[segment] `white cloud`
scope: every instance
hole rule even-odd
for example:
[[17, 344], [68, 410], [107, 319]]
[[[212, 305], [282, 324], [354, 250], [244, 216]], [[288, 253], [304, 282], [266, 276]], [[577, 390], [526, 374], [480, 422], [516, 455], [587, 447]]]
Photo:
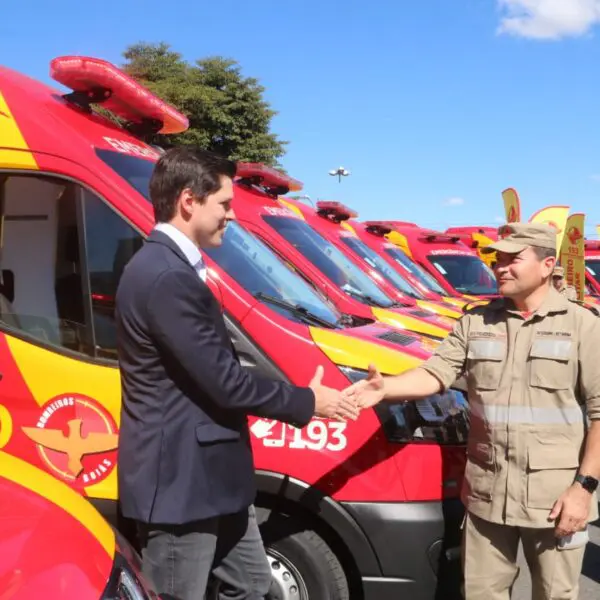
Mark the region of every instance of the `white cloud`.
[[498, 33], [533, 39], [555, 40], [568, 37], [576, 37], [584, 35], [594, 26], [600, 23], [600, 0], [497, 0], [502, 17]]
[[457, 197], [452, 197], [445, 200], [444, 203], [445, 206], [458, 206], [462, 205], [466, 202], [463, 198]]
[[494, 218], [494, 222], [499, 224], [503, 224], [506, 223], [506, 217], [496, 216]]

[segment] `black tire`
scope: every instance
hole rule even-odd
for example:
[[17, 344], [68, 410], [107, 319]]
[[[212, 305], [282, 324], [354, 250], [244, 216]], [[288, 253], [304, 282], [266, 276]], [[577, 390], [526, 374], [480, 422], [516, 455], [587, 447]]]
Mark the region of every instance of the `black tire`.
[[299, 600], [349, 600], [349, 590], [346, 575], [338, 559], [324, 539], [313, 530], [310, 523], [304, 522], [301, 518], [272, 512], [267, 509], [257, 507], [257, 518], [260, 526], [264, 544], [272, 566], [274, 581], [268, 600], [282, 600], [281, 590], [282, 586], [277, 584], [277, 575], [283, 573], [287, 575], [282, 579], [290, 582], [290, 575], [298, 584], [298, 593], [287, 597]]

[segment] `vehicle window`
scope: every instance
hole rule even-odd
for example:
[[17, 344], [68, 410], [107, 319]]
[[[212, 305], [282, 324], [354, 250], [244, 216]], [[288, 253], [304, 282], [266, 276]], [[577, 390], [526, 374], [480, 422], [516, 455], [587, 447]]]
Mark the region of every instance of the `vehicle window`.
[[86, 250], [90, 283], [91, 302], [95, 337], [96, 356], [117, 360], [117, 351], [114, 306], [117, 287], [125, 265], [142, 245], [144, 238], [130, 225], [99, 198], [85, 189], [83, 193], [83, 209], [86, 237]]
[[[303, 280], [292, 271], [262, 242], [252, 234], [242, 228], [239, 224], [233, 222], [228, 225], [222, 246], [205, 251], [222, 269], [250, 293], [254, 295], [265, 294], [289, 304], [293, 307], [304, 309], [333, 325], [339, 320], [341, 315], [329, 305]], [[290, 319], [303, 323], [302, 314], [296, 314], [283, 306], [276, 306], [271, 304], [270, 308]]]
[[86, 319], [81, 257], [79, 251], [82, 232], [78, 224], [77, 209], [79, 186], [62, 180], [33, 175], [0, 175], [0, 189], [2, 220], [0, 265], [2, 272], [2, 285], [0, 297], [0, 320], [6, 325], [29, 335], [45, 343], [88, 354], [93, 353], [91, 324]]
[[396, 271], [380, 256], [359, 239], [353, 236], [343, 236], [341, 241], [350, 248], [368, 264], [373, 269], [378, 273], [389, 283], [402, 293], [414, 298], [423, 299], [422, 294], [417, 290]]
[[274, 229], [300, 252], [330, 280], [348, 294], [365, 303], [373, 303], [380, 306], [389, 307], [393, 305], [393, 301], [357, 266], [337, 248], [302, 220], [293, 218], [267, 215], [263, 217], [266, 223]]
[[148, 200], [149, 198], [149, 183], [155, 164], [152, 160], [147, 160], [125, 154], [117, 151], [100, 149], [95, 149], [96, 153], [99, 158], [132, 186], [137, 191]]
[[482, 260], [475, 256], [455, 254], [445, 254], [443, 255], [429, 255], [428, 259], [432, 264], [450, 284], [453, 288], [462, 293], [467, 294], [479, 295], [490, 294], [497, 294], [497, 286], [495, 277], [493, 272]]
[[446, 293], [433, 276], [406, 255], [400, 248], [390, 247], [385, 246], [385, 252], [399, 264], [409, 271], [418, 281], [428, 289], [442, 296], [446, 295]]
[[592, 259], [586, 257], [585, 261], [586, 269], [590, 274], [596, 282], [600, 284], [600, 259]]

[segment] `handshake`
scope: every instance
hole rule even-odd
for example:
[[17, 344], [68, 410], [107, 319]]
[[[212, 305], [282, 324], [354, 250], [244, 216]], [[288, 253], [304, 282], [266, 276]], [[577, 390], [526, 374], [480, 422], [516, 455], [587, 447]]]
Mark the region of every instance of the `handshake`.
[[323, 367], [319, 366], [309, 385], [315, 396], [315, 416], [343, 421], [349, 419], [356, 420], [361, 410], [373, 406], [381, 401], [384, 397], [384, 379], [374, 365], [369, 365], [368, 376], [363, 380], [356, 382], [342, 391], [327, 387], [322, 384]]

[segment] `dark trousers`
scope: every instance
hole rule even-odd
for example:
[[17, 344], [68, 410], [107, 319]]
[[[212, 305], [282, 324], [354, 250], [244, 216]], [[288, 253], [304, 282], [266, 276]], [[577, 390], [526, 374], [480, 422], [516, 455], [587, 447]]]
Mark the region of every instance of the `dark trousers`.
[[138, 523], [142, 553], [142, 565], [143, 573], [163, 600], [204, 600], [210, 573], [215, 577], [218, 588], [218, 599], [223, 600], [262, 600], [269, 590], [271, 579], [271, 572], [257, 524], [254, 505], [240, 513], [179, 525], [163, 525]]

